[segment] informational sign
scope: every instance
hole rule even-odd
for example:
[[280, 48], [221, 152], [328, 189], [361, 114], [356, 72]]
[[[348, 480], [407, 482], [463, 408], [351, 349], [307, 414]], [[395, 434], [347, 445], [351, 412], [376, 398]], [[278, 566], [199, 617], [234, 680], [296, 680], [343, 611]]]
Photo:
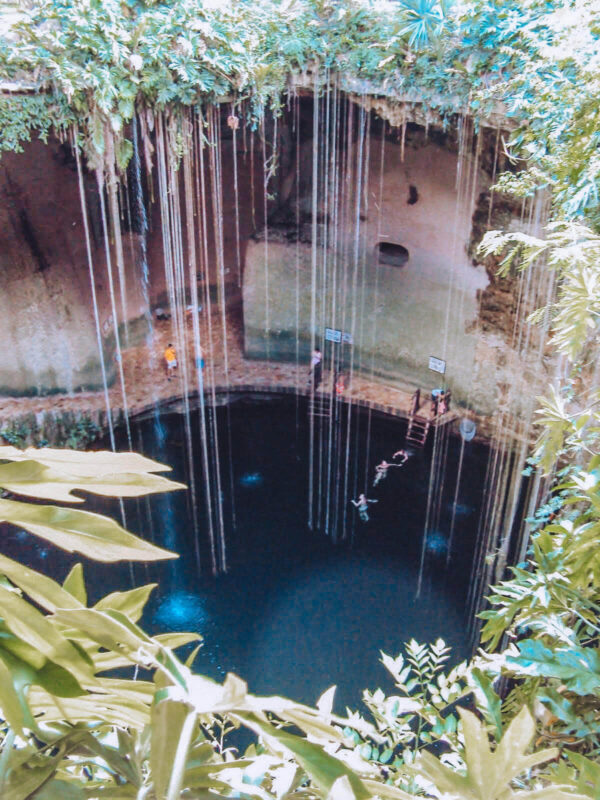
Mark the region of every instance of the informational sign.
[[353, 344], [353, 338], [351, 333], [342, 331], [342, 330], [330, 328], [325, 328], [325, 340], [333, 342], [338, 343], [342, 342], [348, 344]]
[[329, 328], [325, 328], [325, 340], [334, 342], [339, 343], [342, 339], [342, 331], [340, 330]]
[[443, 360], [433, 356], [429, 356], [429, 369], [438, 373], [445, 374], [446, 368], [446, 362]]

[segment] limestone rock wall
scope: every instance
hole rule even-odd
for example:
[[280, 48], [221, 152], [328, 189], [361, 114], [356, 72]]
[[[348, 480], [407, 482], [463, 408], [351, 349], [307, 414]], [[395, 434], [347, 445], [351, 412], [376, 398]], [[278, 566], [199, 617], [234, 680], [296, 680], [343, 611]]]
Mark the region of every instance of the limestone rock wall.
[[[469, 200], [458, 204], [455, 188], [457, 156], [432, 142], [422, 147], [404, 147], [404, 161], [400, 143], [386, 142], [384, 175], [380, 202], [379, 142], [372, 141], [366, 205], [353, 241], [346, 241], [347, 234], [337, 234], [337, 253], [318, 244], [317, 291], [314, 308], [311, 292], [312, 274], [312, 242], [289, 243], [256, 241], [248, 246], [244, 282], [245, 351], [249, 357], [264, 357], [268, 346], [271, 357], [292, 358], [297, 347], [293, 322], [299, 309], [298, 344], [304, 358], [310, 346], [313, 318], [316, 339], [326, 350], [326, 358], [338, 357], [340, 345], [331, 345], [322, 340], [326, 326], [351, 333], [354, 346], [345, 348], [342, 357], [346, 364], [402, 384], [431, 388], [442, 379], [428, 369], [430, 355], [447, 361], [447, 378], [457, 397], [468, 398], [477, 336], [467, 330], [478, 315], [477, 292], [489, 283], [484, 269], [473, 266], [466, 253], [472, 210]], [[408, 260], [402, 267], [380, 264], [378, 246], [381, 242], [402, 245], [408, 252]], [[482, 406], [493, 406], [493, 396], [489, 393], [479, 401]]]
[[[49, 145], [36, 141], [28, 145], [25, 154], [4, 154], [0, 162], [0, 361], [0, 393], [12, 395], [72, 391], [82, 388], [98, 388], [102, 383], [95, 322], [92, 311], [91, 294], [76, 176], [67, 151], [56, 142]], [[110, 344], [107, 340], [106, 353], [109, 376], [114, 372]], [[102, 317], [107, 318], [106, 293], [101, 292]]]
[[[472, 258], [472, 225], [477, 202], [491, 182], [489, 176], [474, 163], [474, 154], [461, 164], [462, 186], [457, 190], [457, 153], [435, 141], [385, 142], [383, 178], [380, 169], [381, 139], [371, 138], [366, 189], [357, 230], [356, 213], [346, 229], [324, 224], [323, 195], [319, 192], [318, 242], [313, 253], [311, 220], [307, 219], [300, 227], [271, 225], [248, 245], [243, 279], [245, 354], [251, 358], [292, 359], [297, 355], [308, 363], [312, 336], [324, 352], [326, 366], [335, 369], [338, 363], [381, 377], [400, 388], [420, 387], [428, 390], [441, 383], [442, 377], [429, 369], [430, 355], [446, 361], [446, 381], [459, 402], [468, 403], [483, 414], [493, 413], [506, 395], [507, 383], [522, 383], [520, 389], [511, 393], [512, 402], [520, 403], [544, 377], [536, 357], [526, 363], [522, 355], [512, 351], [510, 341], [491, 323], [490, 274]], [[312, 145], [309, 141], [300, 172], [299, 212], [305, 217], [311, 213], [310, 161]], [[402, 267], [382, 264], [378, 247], [382, 242], [400, 245], [408, 250], [408, 259]], [[512, 308], [516, 306], [517, 284], [509, 279], [505, 286], [495, 280], [495, 292]], [[353, 346], [328, 343], [324, 335], [326, 327], [350, 333]]]
[[[23, 154], [5, 153], [0, 160], [0, 339], [4, 345], [0, 351], [0, 395], [38, 395], [103, 388], [101, 365], [75, 159], [68, 144], [51, 139], [47, 144], [37, 140], [27, 144]], [[122, 300], [112, 231], [109, 245], [114, 291], [114, 310], [110, 292], [99, 196], [95, 175], [84, 171], [84, 183], [103, 356], [109, 385], [117, 379], [115, 316], [122, 348], [149, 340], [148, 300], [151, 308], [168, 306], [159, 202], [148, 203], [147, 253], [149, 277], [148, 290], [143, 289], [139, 226], [127, 224], [132, 204], [122, 195], [123, 252], [125, 261], [124, 304]], [[239, 251], [235, 225], [234, 163], [231, 132], [225, 124], [222, 142], [224, 213], [227, 222], [224, 232], [225, 279], [229, 299], [239, 305], [239, 284], [245, 245], [255, 225], [263, 223], [261, 147], [256, 146], [253, 178], [247, 139], [238, 138], [239, 235]], [[216, 292], [215, 232], [212, 225], [211, 187], [208, 181], [206, 197], [208, 270], [198, 282], [201, 303], [207, 286], [213, 296]]]
[[[489, 264], [477, 264], [473, 249], [475, 227], [486, 223], [483, 199], [490, 183], [485, 155], [476, 165], [471, 155], [462, 165], [461, 192], [457, 192], [456, 139], [438, 132], [428, 137], [414, 125], [404, 139], [387, 135], [381, 176], [381, 130], [372, 125], [365, 170], [368, 177], [359, 204], [355, 195], [357, 152], [342, 165], [339, 182], [339, 216], [332, 216], [333, 204], [319, 193], [315, 245], [312, 212], [312, 100], [306, 97], [299, 109], [297, 136], [289, 118], [283, 118], [277, 130], [278, 170], [267, 182], [269, 225], [264, 229], [264, 180], [260, 132], [237, 139], [240, 244], [236, 237], [233, 142], [224, 111], [222, 129], [225, 282], [230, 312], [243, 314], [244, 347], [247, 358], [308, 361], [312, 339], [324, 349], [326, 367], [350, 366], [366, 375], [381, 376], [390, 387], [431, 389], [443, 379], [428, 368], [430, 355], [447, 361], [446, 381], [456, 398], [490, 414], [508, 397], [530, 396], [544, 376], [539, 357], [528, 359], [512, 346], [508, 330], [514, 327], [518, 282], [497, 282]], [[68, 145], [30, 142], [24, 154], [5, 154], [0, 161], [0, 359], [0, 395], [39, 394], [102, 388], [102, 374], [75, 163]], [[102, 348], [109, 384], [116, 376], [114, 314], [110, 295], [98, 191], [93, 174], [84, 175]], [[115, 256], [110, 250], [122, 346], [142, 343], [147, 335], [148, 296], [142, 289], [139, 236], [125, 226], [125, 316], [122, 312]], [[167, 303], [160, 210], [156, 202], [148, 210], [149, 301], [152, 307]], [[199, 282], [200, 299], [214, 291], [216, 278], [215, 234], [208, 190], [207, 267]], [[380, 257], [380, 246], [397, 245], [407, 249], [407, 262], [396, 267]], [[344, 331], [352, 341], [335, 344], [324, 341], [325, 327]], [[276, 140], [274, 124], [266, 133], [268, 157]], [[128, 321], [126, 337], [122, 318]]]

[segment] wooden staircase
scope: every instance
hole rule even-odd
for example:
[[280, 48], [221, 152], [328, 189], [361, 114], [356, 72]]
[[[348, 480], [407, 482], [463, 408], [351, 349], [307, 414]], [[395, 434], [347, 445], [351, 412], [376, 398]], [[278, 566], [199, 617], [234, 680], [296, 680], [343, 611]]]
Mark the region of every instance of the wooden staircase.
[[310, 397], [308, 407], [308, 415], [316, 417], [329, 418], [331, 415], [331, 399], [326, 395], [315, 394]]
[[431, 423], [431, 419], [415, 414], [410, 417], [406, 437], [406, 443], [418, 447], [422, 448], [425, 444]]

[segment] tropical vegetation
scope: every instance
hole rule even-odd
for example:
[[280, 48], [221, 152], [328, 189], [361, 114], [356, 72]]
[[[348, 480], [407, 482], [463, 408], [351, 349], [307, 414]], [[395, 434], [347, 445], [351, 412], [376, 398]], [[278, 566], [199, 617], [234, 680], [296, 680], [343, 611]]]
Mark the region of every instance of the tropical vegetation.
[[[0, 74], [4, 87], [20, 92], [0, 94], [0, 149], [18, 150], [30, 136], [66, 132], [76, 122], [79, 142], [93, 165], [102, 157], [107, 129], [118, 139], [117, 162], [123, 170], [131, 153], [127, 125], [135, 113], [228, 100], [245, 106], [256, 120], [269, 105], [276, 110], [292, 74], [312, 75], [398, 102], [423, 104], [441, 124], [451, 125], [457, 114], [469, 114], [479, 123], [495, 117], [514, 169], [498, 178], [497, 190], [523, 196], [545, 191], [551, 199], [550, 224], [543, 239], [508, 231], [488, 233], [483, 252], [504, 254], [504, 269], [525, 269], [537, 259], [559, 275], [557, 297], [536, 316], [550, 315], [560, 370], [538, 413], [540, 436], [529, 467], [550, 476], [554, 488], [531, 522], [531, 543], [526, 560], [492, 591], [484, 618], [482, 649], [471, 662], [446, 670], [449, 654], [444, 644], [408, 643], [404, 656], [382, 657], [396, 688], [364, 694], [368, 716], [334, 717], [330, 691], [313, 710], [279, 698], [254, 698], [240, 679], [230, 675], [222, 686], [192, 673], [193, 653], [184, 664], [171, 650], [197, 638], [190, 634], [149, 637], [137, 625], [151, 587], [113, 594], [88, 609], [82, 570], [77, 566], [62, 586], [1, 556], [0, 703], [3, 713], [0, 795], [7, 798], [176, 797], [344, 798], [424, 796], [481, 800], [600, 797], [600, 494], [598, 340], [600, 318], [599, 143], [600, 9], [597, 0], [481, 0], [452, 4], [437, 0], [305, 0], [214, 3], [197, 0], [84, 0], [32, 0], [7, 6], [9, 24], [0, 40]], [[154, 463], [129, 455], [117, 463], [105, 457], [3, 448], [0, 484], [7, 493], [73, 502], [72, 489], [123, 495], [171, 488]], [[16, 501], [11, 497], [0, 500], [3, 519], [92, 558], [162, 558], [170, 555], [136, 539], [110, 520], [81, 511]], [[241, 724], [254, 732], [257, 741], [241, 756], [228, 748], [224, 734]], [[104, 673], [129, 665], [140, 679], [107, 677]]]

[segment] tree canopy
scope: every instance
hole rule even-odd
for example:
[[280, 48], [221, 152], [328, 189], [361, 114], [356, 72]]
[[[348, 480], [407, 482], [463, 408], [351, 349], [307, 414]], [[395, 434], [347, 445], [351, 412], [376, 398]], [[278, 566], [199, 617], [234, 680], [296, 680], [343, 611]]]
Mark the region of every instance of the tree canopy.
[[457, 113], [469, 113], [483, 124], [492, 114], [515, 127], [505, 147], [516, 158], [526, 158], [529, 169], [507, 183], [505, 188], [524, 193], [536, 186], [550, 186], [556, 202], [567, 217], [594, 216], [598, 200], [598, 6], [596, 0], [580, 0], [569, 5], [559, 0], [486, 0], [454, 3], [438, 0], [235, 0], [226, 4], [201, 0], [88, 0], [76, 4], [66, 0], [28, 0], [5, 10], [4, 32], [0, 37], [0, 79], [5, 87], [31, 87], [32, 94], [15, 97], [5, 91], [0, 97], [0, 149], [15, 149], [37, 129], [44, 137], [52, 126], [60, 130], [76, 120], [86, 134], [89, 147], [102, 151], [104, 124], [119, 133], [137, 109], [199, 104], [210, 101], [251, 99], [257, 115], [268, 105], [277, 106], [292, 74], [310, 71], [367, 93], [385, 95], [391, 102], [418, 103], [448, 119]]

